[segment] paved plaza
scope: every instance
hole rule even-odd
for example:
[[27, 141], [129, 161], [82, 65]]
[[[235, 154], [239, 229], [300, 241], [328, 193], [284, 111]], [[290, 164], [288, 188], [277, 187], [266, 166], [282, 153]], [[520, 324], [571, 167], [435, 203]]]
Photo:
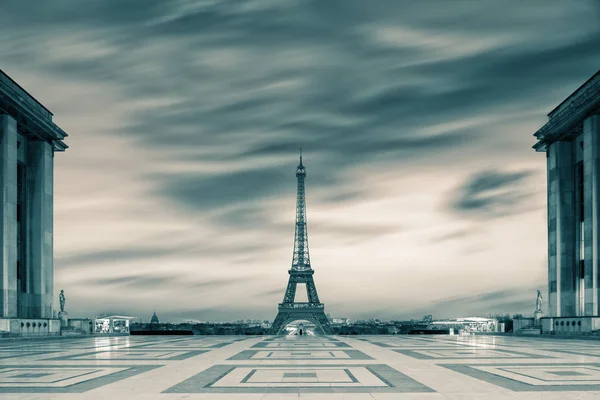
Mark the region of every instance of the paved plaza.
[[313, 337], [159, 336], [110, 337], [0, 342], [0, 399], [193, 399], [215, 398], [286, 399], [297, 398], [332, 399], [483, 399], [571, 399], [600, 398], [600, 341], [530, 338], [503, 336], [361, 336], [355, 337], [317, 336]]
[[201, 399], [210, 398], [289, 399], [293, 398], [322, 399], [541, 399], [577, 399], [600, 398], [600, 341], [494, 336], [371, 336], [343, 337], [336, 336], [254, 337], [226, 336], [150, 336], [108, 337], [0, 342], [0, 399]]

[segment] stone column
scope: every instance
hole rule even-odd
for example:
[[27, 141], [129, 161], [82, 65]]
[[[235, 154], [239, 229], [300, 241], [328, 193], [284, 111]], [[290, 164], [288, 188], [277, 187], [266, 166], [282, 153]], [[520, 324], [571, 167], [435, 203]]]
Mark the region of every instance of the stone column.
[[17, 125], [16, 120], [7, 115], [0, 115], [0, 246], [0, 270], [1, 274], [0, 287], [0, 317], [13, 318], [18, 317], [17, 304], [17, 222], [16, 218], [17, 204]]
[[576, 316], [576, 298], [575, 275], [575, 225], [574, 192], [575, 188], [574, 181], [574, 170], [571, 143], [558, 141], [551, 144], [548, 148], [547, 170], [548, 190], [548, 271], [549, 293], [549, 316], [557, 317], [564, 316]]
[[32, 276], [31, 296], [35, 307], [34, 315], [39, 318], [53, 318], [53, 299], [54, 295], [53, 284], [53, 150], [50, 143], [43, 141], [30, 141], [28, 149], [28, 175], [27, 184], [29, 205], [28, 216], [29, 233], [28, 238], [29, 245], [27, 258]]
[[599, 233], [600, 212], [600, 115], [594, 115], [585, 119], [583, 123], [584, 169], [584, 250], [585, 312], [586, 316], [598, 315], [598, 274], [600, 231]]

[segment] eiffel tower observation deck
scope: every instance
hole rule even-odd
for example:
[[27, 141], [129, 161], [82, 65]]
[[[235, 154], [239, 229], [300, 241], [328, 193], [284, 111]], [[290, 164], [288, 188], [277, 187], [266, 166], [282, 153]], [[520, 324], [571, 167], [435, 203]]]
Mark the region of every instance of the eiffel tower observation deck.
[[[305, 186], [306, 170], [302, 162], [302, 150], [300, 150], [300, 161], [296, 170], [297, 186], [297, 199], [295, 233], [294, 248], [292, 266], [288, 272], [290, 276], [284, 297], [278, 308], [278, 313], [271, 327], [270, 334], [282, 334], [286, 325], [295, 321], [306, 320], [315, 324], [322, 333], [331, 334], [332, 330], [324, 311], [324, 304], [320, 302], [313, 277], [314, 271], [311, 266], [309, 253], [306, 212]], [[308, 302], [295, 302], [297, 284], [306, 284]]]

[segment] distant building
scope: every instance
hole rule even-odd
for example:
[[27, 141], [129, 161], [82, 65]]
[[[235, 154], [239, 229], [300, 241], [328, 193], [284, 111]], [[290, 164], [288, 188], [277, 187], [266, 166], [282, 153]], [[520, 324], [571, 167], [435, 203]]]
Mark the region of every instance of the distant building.
[[124, 316], [110, 315], [112, 316], [103, 315], [103, 316], [96, 318], [94, 323], [95, 329], [94, 328], [95, 333], [117, 333], [128, 334], [131, 321], [137, 319], [136, 317]]
[[477, 317], [466, 317], [464, 318], [458, 318], [443, 320], [433, 321], [429, 323], [428, 328], [431, 329], [454, 328], [456, 331], [461, 329], [472, 332], [497, 332], [499, 329], [499, 325], [497, 319]]
[[332, 324], [339, 325], [347, 325], [349, 322], [349, 318], [343, 317], [333, 317], [335, 318], [331, 318], [331, 320]]
[[159, 324], [159, 320], [157, 316], [155, 310], [152, 317], [151, 316], [150, 324]]

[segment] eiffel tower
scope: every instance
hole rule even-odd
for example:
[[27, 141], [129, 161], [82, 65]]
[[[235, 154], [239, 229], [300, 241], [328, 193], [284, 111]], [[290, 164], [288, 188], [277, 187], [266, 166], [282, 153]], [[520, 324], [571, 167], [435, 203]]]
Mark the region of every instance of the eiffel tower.
[[[307, 320], [314, 323], [325, 334], [332, 334], [330, 323], [324, 312], [324, 304], [320, 303], [313, 277], [314, 272], [311, 267], [309, 254], [306, 218], [305, 187], [306, 170], [302, 163], [302, 150], [300, 150], [300, 162], [296, 170], [297, 184], [297, 199], [295, 233], [294, 249], [292, 267], [288, 272], [290, 276], [283, 300], [278, 307], [278, 313], [270, 329], [270, 335], [283, 334], [284, 327], [291, 322], [301, 320]], [[305, 283], [307, 292], [308, 302], [295, 302], [296, 289], [298, 283]]]

